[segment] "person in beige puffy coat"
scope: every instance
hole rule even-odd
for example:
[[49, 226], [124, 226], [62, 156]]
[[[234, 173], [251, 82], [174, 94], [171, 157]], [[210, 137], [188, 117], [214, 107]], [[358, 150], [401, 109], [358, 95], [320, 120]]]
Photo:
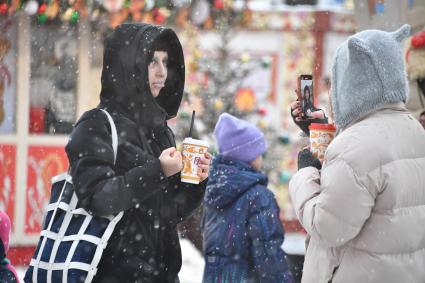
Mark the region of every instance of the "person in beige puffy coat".
[[369, 30], [353, 35], [338, 48], [334, 60], [331, 95], [334, 120], [337, 128], [337, 135], [326, 151], [323, 165], [307, 150], [301, 151], [298, 158], [299, 171], [292, 178], [289, 185], [290, 195], [298, 217], [310, 238], [306, 252], [302, 282], [365, 283], [369, 282], [388, 283], [425, 282], [425, 131], [416, 119], [412, 117], [405, 107], [408, 89], [400, 43], [410, 32], [410, 27], [406, 25], [394, 32]]

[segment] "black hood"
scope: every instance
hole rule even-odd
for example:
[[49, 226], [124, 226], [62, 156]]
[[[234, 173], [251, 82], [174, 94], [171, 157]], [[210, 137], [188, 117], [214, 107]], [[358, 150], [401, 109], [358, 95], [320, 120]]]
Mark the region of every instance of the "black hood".
[[[170, 29], [159, 26], [145, 24], [123, 24], [118, 27], [105, 39], [104, 48], [103, 68], [101, 80], [102, 86], [100, 97], [100, 107], [119, 112], [135, 122], [139, 127], [143, 128], [145, 132], [163, 124], [165, 120], [176, 116], [183, 95], [185, 71], [183, 51], [180, 43], [175, 33]], [[168, 49], [168, 75], [164, 86], [157, 98], [153, 97], [149, 88], [148, 73], [148, 65], [151, 61], [154, 53], [153, 46], [159, 41], [165, 42]]]

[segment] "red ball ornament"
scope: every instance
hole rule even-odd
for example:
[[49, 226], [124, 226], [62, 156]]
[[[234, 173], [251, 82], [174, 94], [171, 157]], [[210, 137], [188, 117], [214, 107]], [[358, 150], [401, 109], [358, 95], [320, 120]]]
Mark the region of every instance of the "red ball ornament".
[[8, 7], [7, 3], [4, 3], [0, 4], [0, 14], [2, 15], [6, 14], [8, 10]]
[[220, 10], [224, 9], [224, 4], [223, 0], [214, 0], [214, 8]]
[[421, 31], [423, 32], [416, 33], [416, 34], [412, 36], [411, 43], [414, 48], [421, 48], [425, 47], [425, 31]]
[[152, 13], [154, 20], [156, 24], [162, 24], [164, 23], [166, 19], [165, 15], [162, 14], [159, 8], [154, 8], [152, 11]]
[[267, 110], [265, 107], [262, 107], [258, 109], [257, 112], [260, 116], [266, 116], [268, 111]]
[[47, 9], [47, 5], [48, 4], [44, 3], [43, 4], [39, 6], [38, 12], [39, 14], [43, 14], [46, 10]]
[[155, 19], [155, 23], [158, 24], [163, 24], [163, 22], [164, 24], [166, 17], [160, 14], [156, 16]]

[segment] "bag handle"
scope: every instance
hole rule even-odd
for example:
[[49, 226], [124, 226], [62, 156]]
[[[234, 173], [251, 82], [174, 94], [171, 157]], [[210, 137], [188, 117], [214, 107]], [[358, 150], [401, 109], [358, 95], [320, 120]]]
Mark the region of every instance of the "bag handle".
[[118, 145], [118, 137], [116, 127], [114, 122], [110, 114], [104, 109], [99, 109], [101, 110], [105, 113], [107, 117], [111, 127], [112, 141], [112, 145], [114, 153], [114, 163], [115, 165], [117, 155]]

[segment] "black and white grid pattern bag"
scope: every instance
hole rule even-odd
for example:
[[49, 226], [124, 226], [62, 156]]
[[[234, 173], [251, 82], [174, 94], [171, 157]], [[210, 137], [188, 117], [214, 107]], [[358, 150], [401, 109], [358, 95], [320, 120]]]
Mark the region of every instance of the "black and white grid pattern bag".
[[[64, 283], [91, 282], [96, 273], [102, 254], [115, 227], [122, 217], [124, 212], [106, 217], [99, 217], [91, 215], [84, 209], [78, 206], [78, 200], [73, 187], [71, 176], [67, 173], [63, 173], [52, 178], [51, 195], [38, 244], [24, 279], [25, 282], [50, 283]], [[112, 144], [114, 152], [114, 164], [117, 156], [118, 138], [116, 128], [111, 116], [108, 112], [102, 109], [107, 116], [111, 127], [112, 139]]]

